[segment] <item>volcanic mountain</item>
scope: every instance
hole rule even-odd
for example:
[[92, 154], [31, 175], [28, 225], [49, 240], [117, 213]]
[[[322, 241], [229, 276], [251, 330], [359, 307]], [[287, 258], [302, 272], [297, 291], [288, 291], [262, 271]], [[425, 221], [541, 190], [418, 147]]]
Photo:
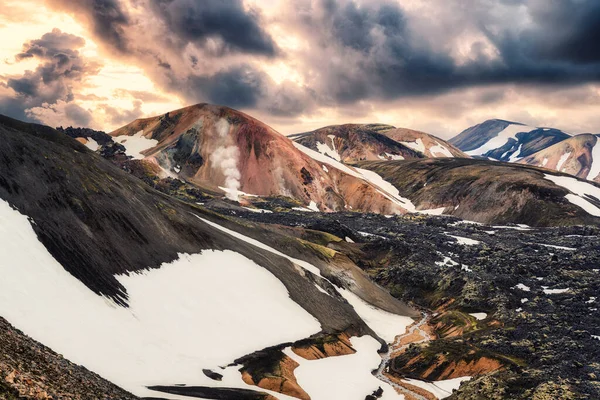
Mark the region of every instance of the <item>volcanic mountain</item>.
[[324, 127], [311, 132], [301, 133], [288, 136], [292, 140], [306, 147], [344, 163], [365, 160], [398, 160], [418, 158], [424, 158], [422, 154], [409, 147], [387, 137], [384, 133], [395, 128], [391, 126], [379, 124], [347, 124]]
[[518, 162], [523, 164], [532, 165], [564, 172], [578, 177], [592, 181], [600, 182], [600, 135], [585, 134], [581, 134], [572, 137], [522, 159]]
[[514, 162], [571, 137], [570, 135], [560, 130], [551, 128], [535, 128], [520, 123], [496, 119], [483, 122], [467, 129], [448, 141], [468, 155], [488, 158], [493, 160]]
[[[224, 191], [230, 199], [238, 200], [240, 195], [261, 196], [286, 196], [296, 199], [313, 210], [332, 211], [348, 209], [388, 213], [398, 213], [405, 212], [402, 202], [391, 198], [390, 194], [353, 169], [345, 166], [328, 163], [329, 158], [322, 160], [319, 154], [287, 138], [261, 122], [243, 113], [229, 108], [205, 104], [199, 104], [155, 117], [137, 120], [111, 133], [115, 141], [126, 147], [129, 154], [160, 166], [165, 174], [188, 181], [202, 188]], [[418, 156], [412, 150], [396, 144], [397, 149]]]
[[[270, 363], [273, 351], [286, 363], [282, 350], [301, 340], [305, 347], [339, 334], [346, 338], [346, 353], [358, 352], [371, 361], [361, 366], [361, 399], [380, 388], [392, 395], [395, 390], [369, 373], [379, 364], [377, 350], [409, 325], [418, 314], [371, 281], [348, 257], [315, 243], [282, 234], [279, 230], [222, 217], [194, 204], [183, 203], [153, 189], [69, 137], [50, 128], [0, 117], [0, 315], [26, 334], [68, 358], [138, 396], [156, 396], [156, 390], [169, 393], [182, 392], [181, 383], [188, 384], [198, 398], [263, 399], [278, 391], [303, 392], [294, 379], [279, 387], [253, 385], [251, 373], [238, 371], [251, 363]], [[18, 371], [1, 382], [12, 384]], [[8, 349], [3, 347], [0, 368], [4, 363]], [[0, 339], [11, 344], [21, 336]], [[23, 350], [7, 357], [23, 357]], [[89, 398], [104, 398], [100, 392]], [[12, 331], [3, 327], [0, 334]], [[285, 254], [299, 255], [299, 260]]]
[[358, 161], [417, 159], [427, 157], [468, 157], [467, 155], [441, 139], [423, 132], [380, 124], [346, 124], [325, 127], [311, 132], [289, 135], [291, 139], [302, 145], [338, 161], [350, 163]]
[[447, 157], [470, 158], [470, 156], [466, 154], [456, 147], [448, 142], [441, 139], [435, 136], [424, 132], [403, 128], [396, 128], [383, 132], [386, 136], [421, 153], [429, 158], [443, 158]]

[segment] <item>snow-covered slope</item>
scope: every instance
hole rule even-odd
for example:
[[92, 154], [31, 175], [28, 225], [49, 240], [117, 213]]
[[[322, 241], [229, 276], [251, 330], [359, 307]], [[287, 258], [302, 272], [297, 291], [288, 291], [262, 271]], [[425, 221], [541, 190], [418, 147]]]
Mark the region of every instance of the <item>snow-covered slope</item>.
[[367, 160], [396, 160], [415, 159], [427, 157], [470, 157], [445, 141], [427, 133], [401, 128], [397, 128], [389, 125], [375, 124], [344, 124], [325, 127], [311, 132], [291, 135], [289, 137], [304, 146], [340, 161], [348, 163]]
[[539, 128], [527, 126], [519, 123], [501, 120], [490, 120], [467, 129], [448, 142], [452, 144], [471, 156], [483, 157], [495, 160], [514, 162], [559, 142], [569, 138], [569, 134], [559, 130], [550, 128]]
[[430, 158], [443, 158], [450, 157], [469, 158], [470, 156], [448, 142], [435, 136], [431, 135], [427, 133], [403, 128], [397, 128], [385, 132], [384, 134], [390, 138], [399, 142], [417, 151]]
[[592, 181], [600, 182], [600, 135], [585, 134], [581, 134], [572, 137], [536, 153], [519, 161], [520, 163], [530, 165], [551, 169], [566, 173], [585, 179]]
[[[0, 124], [0, 168], [3, 172], [0, 195], [0, 315], [34, 339], [141, 397], [182, 398], [172, 394], [159, 396], [147, 387], [172, 387], [183, 383], [205, 394], [199, 397], [222, 396], [220, 389], [248, 390], [255, 395], [267, 393], [284, 400], [292, 397], [247, 384], [239, 371], [241, 365], [220, 368], [261, 349], [319, 336], [343, 333], [381, 344], [412, 324], [413, 309], [402, 316], [389, 310], [409, 309], [369, 280], [357, 281], [347, 260], [336, 276], [333, 261], [323, 261], [314, 253], [315, 265], [286, 255], [272, 246], [310, 256], [311, 250], [301, 242], [273, 231], [263, 236], [267, 244], [241, 232], [257, 235], [252, 224], [242, 225], [154, 191], [145, 184], [89, 151], [84, 145], [44, 126], [26, 125], [27, 131], [18, 131], [19, 123]], [[370, 388], [374, 383], [372, 375], [361, 374]], [[224, 377], [219, 381], [209, 377], [208, 369]], [[387, 303], [387, 312], [371, 304]], [[323, 376], [311, 384], [325, 384], [327, 376]], [[359, 400], [372, 393], [354, 393]], [[373, 343], [370, 359], [378, 357]], [[353, 179], [367, 181], [357, 172]], [[363, 298], [374, 298], [370, 305]]]
[[396, 129], [392, 126], [379, 124], [345, 124], [325, 127], [311, 132], [295, 134], [288, 137], [303, 146], [339, 161], [346, 163], [364, 160], [399, 160], [419, 158], [423, 158], [424, 154], [412, 146], [401, 143], [388, 137], [386, 133], [391, 130]]

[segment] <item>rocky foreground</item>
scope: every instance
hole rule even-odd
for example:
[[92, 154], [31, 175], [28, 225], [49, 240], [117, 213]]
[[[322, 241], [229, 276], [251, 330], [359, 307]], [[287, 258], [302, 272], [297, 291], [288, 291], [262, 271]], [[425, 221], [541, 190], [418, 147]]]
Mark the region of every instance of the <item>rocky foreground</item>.
[[597, 297], [600, 292], [600, 230], [595, 227], [578, 227], [534, 229], [522, 226], [489, 226], [465, 223], [449, 217], [413, 216], [388, 218], [384, 216], [352, 213], [335, 214], [297, 213], [264, 214], [251, 212], [228, 211], [232, 215], [265, 223], [274, 223], [328, 232], [340, 238], [327, 244], [330, 248], [346, 254], [395, 296], [433, 313], [429, 323], [436, 340], [413, 345], [390, 359], [389, 368], [390, 377], [435, 380], [475, 375], [451, 399], [559, 399], [599, 398], [600, 394], [600, 317]]
[[6, 400], [21, 399], [50, 400], [84, 400], [91, 399], [114, 400], [123, 400], [136, 399], [136, 397], [118, 387], [83, 367], [72, 363], [53, 351], [28, 337], [8, 323], [4, 318], [0, 317], [0, 399]]

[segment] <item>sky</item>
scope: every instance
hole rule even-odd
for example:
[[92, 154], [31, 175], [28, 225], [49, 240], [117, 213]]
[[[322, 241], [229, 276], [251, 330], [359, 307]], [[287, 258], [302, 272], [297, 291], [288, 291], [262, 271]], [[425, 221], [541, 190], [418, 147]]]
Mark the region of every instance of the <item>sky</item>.
[[383, 123], [420, 130], [448, 139], [475, 124], [495, 117], [542, 127], [555, 127], [574, 134], [600, 131], [600, 0], [141, 0], [0, 0], [0, 114], [53, 126], [84, 126], [109, 132], [138, 118], [162, 114], [189, 105], [205, 102], [228, 106], [248, 113], [285, 134], [304, 132], [327, 125], [347, 123]]

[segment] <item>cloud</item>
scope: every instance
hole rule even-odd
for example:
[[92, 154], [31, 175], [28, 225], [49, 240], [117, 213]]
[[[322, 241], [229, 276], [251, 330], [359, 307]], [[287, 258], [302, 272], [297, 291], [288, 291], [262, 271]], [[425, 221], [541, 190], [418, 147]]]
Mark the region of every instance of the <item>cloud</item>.
[[170, 32], [183, 44], [193, 43], [199, 47], [206, 47], [209, 41], [221, 51], [233, 51], [273, 56], [276, 50], [275, 41], [261, 28], [260, 19], [256, 12], [245, 10], [241, 0], [198, 1], [194, 0], [149, 0], [151, 8], [157, 18], [163, 20]]
[[102, 104], [98, 107], [104, 112], [105, 116], [105, 121], [114, 126], [121, 126], [129, 123], [143, 115], [141, 108], [143, 103], [139, 100], [135, 100], [132, 105], [133, 105], [133, 109], [122, 109], [114, 107], [108, 104]]
[[[40, 118], [47, 114], [47, 109], [52, 112], [52, 121], [57, 113], [63, 115], [69, 120], [75, 122], [91, 121], [79, 107], [74, 105], [68, 107], [62, 106], [57, 109], [52, 107], [59, 102], [69, 103], [74, 99], [73, 88], [82, 85], [87, 76], [96, 75], [100, 68], [100, 64], [82, 57], [77, 50], [86, 44], [83, 38], [63, 32], [58, 29], [54, 29], [45, 34], [39, 39], [28, 41], [23, 46], [23, 50], [14, 57], [17, 62], [35, 57], [40, 63], [34, 71], [25, 71], [22, 75], [5, 77], [4, 88], [0, 102], [0, 113], [19, 118], [33, 119], [43, 122]], [[40, 108], [35, 112], [27, 112], [35, 108]]]
[[75, 16], [76, 18], [85, 20], [90, 26], [95, 38], [99, 39], [105, 43], [110, 43], [112, 48], [117, 50], [122, 53], [127, 53], [129, 41], [125, 34], [127, 27], [131, 22], [124, 8], [119, 0], [46, 0], [47, 4]]
[[124, 89], [118, 89], [113, 92], [114, 96], [118, 98], [132, 98], [138, 100], [140, 100], [145, 103], [154, 103], [167, 102], [169, 99], [165, 96], [159, 93], [150, 92], [146, 91], [130, 90]]
[[45, 103], [37, 107], [33, 107], [27, 110], [26, 113], [29, 118], [52, 127], [63, 126], [88, 127], [93, 123], [93, 117], [91, 112], [74, 103], [68, 103], [62, 100], [58, 100], [55, 104], [51, 104]]

